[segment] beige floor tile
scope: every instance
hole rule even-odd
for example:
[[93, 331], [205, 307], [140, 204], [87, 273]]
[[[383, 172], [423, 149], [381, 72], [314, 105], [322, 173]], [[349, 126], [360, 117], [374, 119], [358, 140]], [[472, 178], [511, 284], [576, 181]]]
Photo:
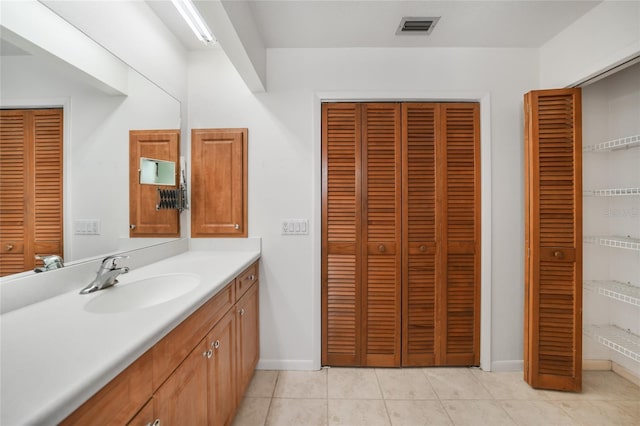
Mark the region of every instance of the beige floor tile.
[[533, 389], [524, 381], [522, 372], [485, 372], [481, 370], [471, 369], [473, 374], [488, 391], [494, 399], [507, 400], [520, 399], [525, 400], [550, 399], [547, 391]]
[[560, 406], [579, 424], [585, 426], [600, 426], [604, 425], [611, 426], [638, 426], [640, 419], [634, 416], [621, 406], [612, 401], [600, 401], [594, 400], [592, 401], [564, 401], [560, 402]]
[[382, 399], [382, 395], [380, 390], [375, 372], [373, 369], [331, 368], [327, 370], [328, 378], [328, 398], [359, 399]]
[[390, 368], [388, 369], [377, 369], [375, 370], [382, 393], [384, 399], [400, 399], [405, 400], [418, 399], [422, 400], [427, 399], [438, 399], [425, 375], [421, 369], [415, 369], [411, 368], [403, 369], [398, 369]]
[[280, 372], [275, 390], [274, 397], [279, 398], [305, 398], [309, 399], [320, 398], [327, 398], [327, 376], [326, 369], [322, 369], [317, 371], [284, 371]]
[[491, 396], [470, 369], [466, 368], [428, 368], [423, 370], [437, 395], [441, 400], [456, 399], [491, 399]]
[[273, 398], [267, 420], [267, 426], [323, 426], [327, 425], [327, 399], [287, 399]]
[[453, 425], [445, 409], [439, 401], [423, 400], [386, 400], [385, 402], [392, 426], [411, 426], [428, 425], [432, 426]]
[[256, 370], [252, 379], [245, 393], [245, 396], [252, 397], [272, 397], [278, 376], [279, 371], [267, 370]]
[[636, 400], [634, 401], [611, 401], [612, 404], [620, 408], [625, 411], [633, 417], [637, 419], [640, 425], [640, 400]]
[[245, 397], [242, 402], [238, 410], [233, 423], [233, 426], [264, 426], [266, 421], [267, 415], [271, 401], [271, 398], [261, 398]]
[[342, 426], [385, 426], [390, 424], [385, 405], [384, 400], [362, 400], [340, 399], [329, 399], [328, 403], [329, 425]]
[[578, 393], [570, 392], [557, 392], [549, 391], [549, 398], [555, 400], [634, 400], [636, 401], [640, 400], [640, 388], [631, 382], [611, 371], [583, 371], [583, 380], [582, 392]]
[[516, 424], [502, 407], [498, 401], [490, 400], [447, 400], [441, 402], [455, 426], [503, 426]]
[[513, 400], [500, 401], [502, 406], [509, 415], [518, 425], [529, 426], [547, 426], [552, 425], [556, 426], [565, 425], [578, 425], [562, 408], [560, 402], [552, 401], [535, 401]]

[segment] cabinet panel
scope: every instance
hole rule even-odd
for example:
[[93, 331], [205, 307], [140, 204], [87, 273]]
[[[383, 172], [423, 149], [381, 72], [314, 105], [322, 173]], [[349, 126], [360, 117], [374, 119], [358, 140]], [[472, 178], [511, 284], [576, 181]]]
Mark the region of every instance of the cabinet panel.
[[525, 96], [526, 213], [525, 324], [525, 380], [535, 388], [579, 391], [581, 387], [582, 285], [582, 250], [581, 119], [581, 100], [580, 89], [532, 91]]
[[259, 280], [259, 270], [258, 261], [245, 270], [237, 279], [236, 297], [237, 299], [241, 298], [244, 294], [253, 284]]
[[208, 343], [204, 339], [187, 357], [160, 388], [154, 393], [153, 400], [155, 418], [160, 419], [162, 425], [207, 425], [208, 408], [207, 391], [207, 359]]
[[236, 317], [235, 312], [231, 311], [215, 326], [206, 339], [209, 346], [208, 350], [212, 350], [212, 356], [208, 363], [208, 387], [209, 425], [230, 425], [233, 419], [236, 407], [236, 374], [235, 349]]
[[246, 389], [252, 377], [259, 358], [259, 283], [255, 283], [237, 303], [236, 349], [237, 357], [237, 403], [239, 404]]
[[244, 237], [248, 236], [247, 222], [247, 129], [192, 129], [192, 199], [191, 206], [192, 214], [191, 237]]
[[[179, 171], [179, 130], [131, 130], [130, 135], [129, 151], [130, 163], [129, 183], [130, 193], [130, 237], [180, 237], [179, 220], [179, 211], [170, 209], [156, 210], [158, 188], [176, 188], [179, 183], [178, 175]], [[140, 162], [141, 157], [170, 161], [176, 163], [176, 186], [163, 186], [144, 184], [139, 184]]]

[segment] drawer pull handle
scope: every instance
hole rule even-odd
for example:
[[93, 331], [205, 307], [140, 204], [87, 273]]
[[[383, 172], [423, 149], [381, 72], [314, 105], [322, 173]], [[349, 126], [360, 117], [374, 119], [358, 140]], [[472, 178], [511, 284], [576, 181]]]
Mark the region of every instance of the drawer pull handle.
[[220, 342], [221, 341], [217, 340], [216, 341], [211, 343], [211, 345], [214, 349], [218, 349], [220, 346]]
[[386, 251], [386, 247], [382, 244], [381, 243], [378, 247], [379, 252], [384, 252]]
[[214, 352], [210, 349], [202, 353], [202, 356], [208, 358], [206, 359], [210, 359], [212, 357], [213, 353]]
[[246, 312], [244, 308], [243, 308], [238, 311], [241, 316], [245, 315]]
[[564, 257], [564, 255], [562, 251], [555, 251], [553, 254], [555, 258], [556, 258], [560, 259]]
[[426, 250], [426, 246], [424, 245], [420, 245], [419, 247], [419, 251], [421, 252], [425, 252]]
[[239, 224], [235, 224], [235, 226], [234, 226], [236, 230], [239, 230], [240, 229], [240, 225]]
[[255, 275], [251, 275], [247, 278], [251, 281], [254, 281], [255, 279]]

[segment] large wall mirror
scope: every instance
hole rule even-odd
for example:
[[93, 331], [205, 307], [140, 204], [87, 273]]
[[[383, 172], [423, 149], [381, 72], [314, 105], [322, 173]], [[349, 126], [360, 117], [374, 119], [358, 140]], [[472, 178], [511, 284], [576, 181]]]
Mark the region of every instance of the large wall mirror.
[[39, 54], [23, 50], [13, 37], [1, 39], [0, 105], [2, 109], [36, 108], [57, 106], [63, 108], [63, 201], [64, 257], [65, 263], [162, 242], [162, 239], [129, 239], [129, 131], [147, 129], [179, 129], [181, 121], [179, 101], [133, 69], [129, 68], [127, 95], [115, 95], [102, 90], [82, 76], [68, 64], [48, 54]]

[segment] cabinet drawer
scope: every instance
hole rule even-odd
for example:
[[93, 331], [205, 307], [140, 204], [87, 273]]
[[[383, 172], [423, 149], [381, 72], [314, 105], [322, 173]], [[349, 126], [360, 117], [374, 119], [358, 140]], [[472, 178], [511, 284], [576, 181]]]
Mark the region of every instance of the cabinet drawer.
[[190, 316], [153, 347], [153, 381], [154, 389], [158, 388], [188, 355], [198, 343], [235, 303], [235, 279], [204, 305]]
[[151, 382], [152, 372], [151, 351], [148, 351], [110, 382], [62, 422], [62, 426], [75, 425], [119, 425], [126, 424], [151, 397], [153, 391]]
[[257, 282], [259, 278], [258, 274], [259, 268], [258, 262], [257, 262], [248, 267], [236, 280], [236, 300], [239, 300], [243, 295], [251, 286], [253, 283]]

